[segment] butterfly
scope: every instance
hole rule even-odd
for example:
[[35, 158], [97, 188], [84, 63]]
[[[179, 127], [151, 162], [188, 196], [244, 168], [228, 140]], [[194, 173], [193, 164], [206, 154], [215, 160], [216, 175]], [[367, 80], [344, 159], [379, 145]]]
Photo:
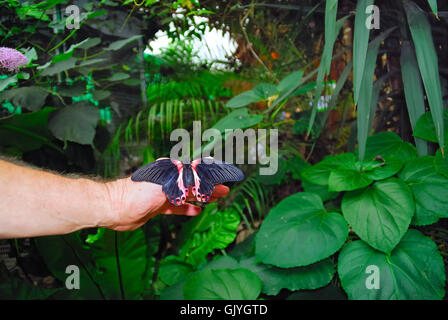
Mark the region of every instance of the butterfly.
[[206, 203], [210, 199], [216, 184], [220, 184], [226, 182], [240, 181], [244, 179], [244, 174], [238, 167], [226, 162], [207, 157], [196, 159], [187, 164], [182, 163], [181, 161], [168, 158], [161, 158], [136, 170], [130, 178], [134, 181], [144, 181], [162, 185], [162, 189], [170, 203], [176, 206], [180, 206], [184, 204], [191, 188], [193, 194], [198, 201]]

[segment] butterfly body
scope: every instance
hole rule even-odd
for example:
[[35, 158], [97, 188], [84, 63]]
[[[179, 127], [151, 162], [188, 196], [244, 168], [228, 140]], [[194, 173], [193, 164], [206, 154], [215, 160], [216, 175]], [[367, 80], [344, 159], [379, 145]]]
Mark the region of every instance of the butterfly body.
[[191, 191], [198, 201], [202, 202], [206, 202], [211, 198], [215, 185], [226, 182], [237, 181], [244, 179], [244, 176], [240, 169], [231, 164], [211, 158], [196, 159], [189, 163], [183, 163], [177, 160], [167, 158], [163, 158], [142, 167], [137, 170], [130, 178], [134, 181], [146, 181], [162, 185], [162, 190], [170, 202], [175, 205], [179, 206], [184, 204], [191, 189]]

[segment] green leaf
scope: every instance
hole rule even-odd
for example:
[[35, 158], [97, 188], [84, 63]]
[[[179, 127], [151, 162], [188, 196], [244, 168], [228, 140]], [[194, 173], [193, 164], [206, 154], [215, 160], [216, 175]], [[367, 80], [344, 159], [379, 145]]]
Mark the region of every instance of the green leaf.
[[[407, 107], [412, 128], [414, 131], [416, 128], [418, 119], [425, 113], [425, 106], [424, 95], [420, 73], [418, 69], [417, 59], [409, 41], [404, 41], [401, 47], [401, 67], [403, 83]], [[418, 138], [415, 138], [415, 142], [420, 156], [428, 155], [428, 147], [427, 143]]]
[[43, 76], [52, 76], [58, 73], [74, 68], [76, 64], [77, 59], [73, 57], [72, 57], [68, 59], [60, 62], [54, 63], [50, 62], [41, 67], [37, 67], [37, 69], [43, 69], [42, 73], [40, 74]]
[[437, 222], [440, 217], [448, 217], [448, 179], [436, 172], [434, 162], [435, 158], [431, 156], [425, 156], [409, 161], [399, 175], [400, 178], [407, 183], [413, 192], [416, 205], [416, 212], [412, 223], [415, 225], [427, 225]]
[[348, 227], [342, 216], [338, 213], [332, 212], [326, 212], [321, 199], [318, 195], [309, 193], [298, 193], [284, 199], [273, 208], [269, 213], [256, 236], [256, 257], [261, 262], [283, 268], [306, 266], [324, 259], [336, 252], [344, 243], [348, 235]]
[[240, 261], [240, 266], [253, 272], [259, 276], [263, 283], [262, 292], [268, 295], [277, 295], [281, 289], [295, 290], [310, 289], [316, 289], [326, 286], [332, 279], [335, 271], [334, 266], [330, 259], [327, 259], [317, 263], [308, 266], [296, 268], [283, 269], [260, 263], [256, 263], [254, 257], [247, 257]]
[[89, 38], [86, 39], [76, 44], [72, 44], [69, 49], [63, 52], [56, 55], [52, 58], [52, 63], [56, 63], [59, 62], [64, 61], [72, 57], [76, 48], [80, 47], [88, 43], [89, 39]]
[[343, 165], [348, 161], [352, 161], [355, 156], [351, 153], [342, 153], [344, 154], [333, 155], [327, 156], [320, 162], [313, 166], [306, 169], [302, 172], [302, 177], [309, 182], [315, 184], [323, 186], [327, 186], [329, 183], [329, 178], [332, 170], [334, 170]]
[[342, 289], [341, 289], [334, 285], [331, 284], [325, 287], [316, 290], [308, 291], [298, 291], [290, 295], [286, 300], [314, 300], [312, 301], [321, 300], [326, 300], [324, 301], [333, 300], [348, 300]]
[[119, 73], [115, 73], [110, 77], [105, 80], [110, 81], [118, 81], [125, 80], [130, 78], [130, 75], [125, 73], [123, 73], [117, 72]]
[[406, 232], [408, 228], [415, 210], [415, 206], [411, 190], [405, 183], [398, 179], [394, 178], [389, 179], [377, 182], [374, 185], [364, 189], [346, 193], [342, 201], [342, 210], [344, 217], [359, 237], [373, 247], [381, 251], [388, 253], [395, 247]]
[[82, 102], [69, 106], [68, 106], [56, 111], [54, 115], [50, 120], [48, 124], [48, 127], [55, 137], [62, 141], [70, 141], [82, 144], [92, 144], [96, 131], [97, 123], [100, 117], [100, 113], [98, 109], [84, 102]]
[[236, 239], [236, 231], [240, 222], [240, 216], [234, 209], [230, 208], [223, 210], [217, 210], [217, 203], [210, 203], [200, 215], [193, 218], [185, 225], [181, 239], [182, 246], [179, 251], [179, 256], [183, 258], [185, 262], [189, 263], [195, 266], [199, 265], [206, 257], [210, 253], [217, 249], [224, 249]]
[[417, 155], [417, 151], [415, 147], [409, 143], [403, 142], [400, 137], [396, 134], [387, 130], [386, 132], [382, 132], [369, 137], [367, 141], [365, 159], [373, 159], [378, 156], [382, 156], [383, 158], [387, 158], [389, 156], [393, 156], [402, 161], [402, 162], [406, 162], [416, 157]]
[[[426, 140], [437, 143], [438, 141], [436, 130], [434, 124], [432, 120], [432, 113], [431, 111], [424, 114], [418, 119], [416, 127], [414, 130], [414, 136]], [[443, 117], [444, 127], [445, 132], [448, 136], [448, 110], [444, 110], [443, 114], [444, 118]]]
[[37, 111], [42, 108], [48, 95], [48, 92], [37, 86], [30, 86], [28, 87], [22, 87], [8, 90], [0, 93], [0, 100], [8, 100], [12, 102], [16, 107], [21, 107], [33, 111]]
[[168, 285], [173, 285], [181, 281], [187, 277], [193, 270], [193, 266], [185, 262], [179, 258], [175, 256], [168, 256], [161, 261], [160, 267], [158, 271], [158, 275], [163, 282]]
[[24, 54], [28, 62], [28, 66], [32, 65], [32, 61], [37, 60], [38, 56], [37, 57], [37, 53], [34, 47], [27, 49], [24, 52]]
[[260, 97], [257, 95], [251, 90], [242, 93], [234, 97], [227, 102], [226, 107], [233, 108], [238, 108], [243, 107], [249, 104], [261, 101]]
[[420, 9], [417, 4], [411, 1], [404, 1], [404, 7], [406, 12], [408, 23], [410, 29], [414, 44], [417, 59], [421, 75], [428, 99], [439, 145], [443, 151], [444, 145], [444, 120], [443, 116], [444, 110], [439, 72], [438, 59], [432, 35], [432, 31], [425, 12]]
[[301, 81], [303, 77], [303, 71], [295, 71], [297, 72], [293, 72], [284, 78], [277, 86], [277, 91], [281, 93], [284, 93], [290, 90], [293, 90]]
[[369, 178], [367, 174], [361, 171], [361, 165], [355, 161], [356, 159], [354, 154], [349, 154], [353, 157], [347, 157], [347, 160], [340, 165], [336, 168], [331, 171], [328, 182], [329, 182], [329, 192], [352, 191], [358, 189], [363, 188], [369, 185], [373, 182], [373, 179]]
[[375, 73], [376, 64], [380, 43], [396, 28], [392, 28], [384, 32], [373, 40], [368, 47], [366, 59], [363, 63], [364, 65], [364, 73], [362, 79], [362, 83], [359, 90], [359, 97], [357, 107], [357, 123], [358, 145], [358, 149], [359, 160], [363, 161], [365, 157], [367, 139], [370, 134], [370, 130], [372, 121], [371, 116], [373, 115], [372, 108], [376, 108], [376, 103], [372, 107], [372, 100], [376, 101], [378, 99], [373, 94], [373, 80]]
[[428, 0], [428, 2], [435, 16], [438, 16], [438, 9], [437, 0]]
[[259, 123], [263, 120], [263, 115], [257, 115], [249, 114], [249, 109], [245, 108], [240, 108], [233, 111], [224, 117], [219, 120], [213, 127], [214, 128], [224, 133], [227, 128], [232, 130], [237, 129], [242, 129], [246, 128], [251, 127]]
[[93, 99], [99, 101], [100, 101], [108, 98], [111, 94], [111, 92], [107, 90], [94, 90], [92, 91]]
[[437, 149], [436, 156], [434, 162], [436, 171], [440, 174], [447, 178], [448, 178], [448, 159], [447, 157], [442, 155], [440, 148], [438, 151]]
[[93, 47], [101, 43], [101, 38], [97, 37], [93, 38], [88, 38], [77, 46], [79, 49], [83, 49], [85, 50]]
[[336, 21], [337, 9], [338, 0], [330, 0], [326, 1], [325, 24], [325, 40], [324, 49], [318, 71], [315, 94], [313, 101], [313, 106], [311, 115], [308, 126], [307, 132], [310, 133], [314, 124], [317, 113], [318, 102], [320, 99], [324, 84], [325, 75], [330, 73], [331, 63], [333, 56], [334, 45], [340, 30], [343, 24], [348, 17], [347, 16]]
[[277, 87], [271, 84], [265, 83], [261, 83], [254, 88], [252, 90], [255, 94], [257, 96], [261, 99], [259, 100], [266, 100], [275, 95], [278, 94]]
[[187, 281], [184, 287], [184, 295], [186, 300], [253, 300], [257, 299], [261, 291], [262, 283], [259, 277], [252, 272], [246, 269], [220, 269], [214, 270], [206, 269], [190, 277]]
[[[100, 283], [107, 299], [136, 299], [140, 298], [143, 291], [149, 287], [144, 281], [144, 276], [146, 269], [150, 267], [150, 263], [147, 259], [146, 253], [147, 247], [144, 232], [140, 229], [124, 232], [119, 232], [103, 228], [99, 228], [97, 240], [90, 244], [88, 249], [95, 264], [95, 272], [93, 276], [96, 281]], [[117, 263], [119, 263], [120, 270], [119, 271]], [[124, 298], [122, 295], [121, 290], [123, 290]]]
[[[442, 299], [445, 294], [444, 288], [446, 279], [444, 263], [435, 243], [430, 238], [423, 236], [418, 230], [409, 230], [395, 249], [388, 255], [373, 249], [362, 241], [354, 241], [345, 246], [339, 255], [338, 264], [338, 272], [343, 287], [350, 299], [363, 300], [421, 300], [426, 299], [431, 300]], [[365, 271], [370, 266], [375, 266], [379, 269], [380, 285], [379, 289], [367, 289], [366, 283], [370, 274]]]
[[141, 35], [137, 35], [127, 39], [116, 41], [111, 43], [105, 50], [108, 51], [114, 51], [118, 50], [122, 48], [129, 43], [130, 43], [142, 37]]
[[400, 171], [404, 164], [403, 162], [394, 156], [387, 156], [386, 159], [380, 160], [373, 160], [369, 162], [374, 164], [372, 170], [367, 172], [366, 173], [368, 177], [374, 180], [381, 180], [389, 178], [395, 175]]
[[[218, 256], [198, 271], [194, 273], [195, 274], [204, 270], [229, 269], [236, 269], [240, 268], [238, 261], [229, 256]], [[188, 273], [185, 279], [169, 287], [164, 288], [159, 297], [163, 300], [185, 300], [183, 289], [187, 280], [193, 275], [192, 273]]]
[[[364, 71], [366, 63], [367, 57], [367, 53], [369, 41], [370, 29], [366, 27], [366, 22], [369, 17], [369, 14], [365, 12], [367, 7], [373, 5], [374, 0], [359, 0], [357, 3], [355, 19], [353, 47], [353, 81], [354, 99], [355, 105], [357, 105], [365, 72]], [[370, 80], [374, 79], [372, 77]]]
[[338, 192], [332, 192], [328, 191], [328, 186], [324, 186], [310, 183], [306, 180], [302, 180], [302, 188], [303, 186], [305, 192], [312, 193], [319, 195], [323, 202], [334, 199], [338, 197], [340, 193]]
[[90, 262], [91, 257], [83, 244], [80, 235], [80, 231], [63, 236], [57, 236], [39, 237], [33, 239], [36, 246], [47, 267], [54, 277], [55, 277], [64, 284], [68, 275], [65, 272], [67, 266], [72, 265], [78, 266], [80, 274], [80, 290], [62, 290], [69, 295], [69, 299], [100, 299], [104, 298], [104, 292], [92, 276], [96, 272], [94, 267]]
[[14, 84], [18, 81], [17, 76], [17, 74], [11, 76], [6, 77], [8, 78], [0, 79], [0, 91], [2, 91], [9, 86], [9, 85]]
[[40, 148], [44, 145], [48, 145], [54, 149], [59, 150], [59, 148], [54, 145], [51, 140], [51, 134], [48, 130], [48, 121], [49, 115], [56, 109], [54, 108], [46, 107], [38, 111], [24, 114], [15, 115], [4, 119], [0, 119], [0, 146], [12, 146], [16, 147], [23, 152], [31, 151]]

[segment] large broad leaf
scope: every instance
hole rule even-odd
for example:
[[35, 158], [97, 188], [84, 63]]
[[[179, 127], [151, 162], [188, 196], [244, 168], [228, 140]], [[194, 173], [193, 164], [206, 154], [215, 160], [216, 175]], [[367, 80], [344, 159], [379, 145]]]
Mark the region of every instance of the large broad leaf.
[[396, 174], [400, 171], [404, 164], [401, 160], [394, 156], [386, 156], [385, 159], [381, 157], [372, 159], [371, 161], [364, 161], [362, 164], [364, 170], [365, 170], [368, 177], [374, 180], [381, 180], [389, 178]]
[[404, 182], [395, 178], [389, 179], [377, 182], [374, 185], [364, 189], [346, 193], [342, 201], [342, 209], [344, 217], [359, 237], [373, 247], [381, 251], [388, 253], [395, 247], [406, 232], [408, 228], [415, 210], [415, 206], [411, 190]]
[[89, 250], [95, 264], [96, 270], [93, 276], [96, 281], [101, 284], [107, 299], [139, 299], [144, 290], [149, 288], [148, 284], [144, 282], [144, 275], [146, 270], [150, 265], [147, 260], [146, 253], [147, 248], [145, 236], [141, 229], [125, 232], [118, 232], [107, 229], [100, 228], [94, 239], [89, 241]]
[[330, 282], [334, 275], [334, 266], [330, 259], [327, 259], [317, 263], [304, 267], [283, 269], [260, 263], [256, 263], [254, 257], [247, 257], [240, 261], [240, 266], [250, 270], [259, 276], [263, 283], [262, 292], [268, 295], [277, 295], [281, 289], [296, 290], [310, 290], [320, 288], [325, 286]]
[[[432, 112], [427, 112], [418, 119], [416, 127], [414, 131], [414, 136], [419, 138], [433, 142], [438, 142], [438, 138], [437, 136], [436, 129], [432, 120]], [[447, 136], [448, 134], [448, 110], [444, 110], [443, 114], [444, 118], [444, 129]]]
[[320, 196], [323, 202], [325, 202], [329, 200], [334, 199], [338, 197], [340, 193], [338, 192], [332, 192], [328, 191], [328, 186], [324, 186], [310, 183], [306, 180], [302, 180], [302, 186], [305, 192], [312, 193], [314, 193]]
[[11, 101], [13, 105], [17, 107], [21, 107], [33, 111], [38, 111], [43, 106], [48, 95], [48, 92], [39, 87], [35, 86], [28, 87], [24, 87], [12, 89], [5, 91], [0, 94], [0, 100], [7, 100]]
[[163, 281], [166, 285], [170, 286], [180, 282], [181, 281], [186, 278], [189, 274], [193, 272], [193, 266], [185, 262], [181, 259], [175, 256], [168, 256], [163, 259], [161, 263], [158, 271], [158, 275], [161, 281]]
[[197, 266], [205, 259], [207, 255], [217, 249], [224, 249], [236, 239], [236, 231], [240, 222], [240, 216], [236, 211], [230, 208], [223, 210], [218, 210], [216, 202], [208, 205], [202, 214], [191, 219], [184, 227], [180, 240], [183, 244], [179, 251], [179, 256], [192, 265]]
[[79, 232], [63, 236], [42, 237], [34, 238], [35, 243], [41, 256], [52, 275], [64, 283], [69, 275], [65, 273], [67, 266], [72, 265], [79, 267], [80, 281], [80, 290], [62, 290], [61, 293], [65, 294], [64, 298], [77, 299], [105, 299], [106, 297], [101, 287], [93, 277], [95, 269], [91, 262], [91, 258], [83, 244]]
[[362, 171], [362, 165], [356, 161], [356, 158], [354, 154], [347, 154], [353, 157], [347, 157], [347, 161], [344, 162], [339, 166], [335, 169], [331, 171], [329, 178], [329, 191], [334, 192], [347, 191], [351, 191], [366, 187], [366, 186], [370, 185], [373, 181], [366, 173]]
[[437, 172], [447, 178], [448, 178], [448, 157], [443, 155], [442, 154], [440, 148], [438, 151], [437, 149], [436, 156], [434, 162], [435, 168]]
[[24, 152], [30, 151], [38, 149], [44, 145], [47, 145], [57, 150], [60, 149], [51, 142], [52, 137], [47, 127], [49, 115], [56, 109], [54, 108], [47, 107], [35, 112], [15, 115], [11, 117], [0, 119], [0, 146], [13, 146]]
[[246, 108], [241, 108], [236, 110], [235, 110], [219, 120], [213, 127], [221, 132], [225, 132], [226, 129], [232, 130], [237, 129], [242, 129], [246, 128], [251, 127], [259, 123], [263, 120], [263, 115], [253, 115], [248, 113], [249, 110]]
[[389, 156], [393, 156], [402, 161], [402, 162], [406, 162], [416, 157], [417, 155], [417, 151], [415, 147], [409, 143], [404, 142], [398, 135], [392, 132], [386, 131], [388, 132], [382, 132], [369, 137], [367, 141], [365, 157], [367, 159], [373, 159], [378, 156], [381, 156], [385, 158]]
[[339, 213], [331, 212], [326, 212], [321, 199], [318, 195], [309, 193], [298, 193], [283, 200], [272, 209], [263, 223], [256, 237], [256, 257], [261, 262], [284, 268], [306, 266], [324, 259], [336, 252], [344, 243], [348, 235], [348, 227], [344, 219]]
[[[338, 272], [342, 285], [350, 299], [369, 300], [386, 300], [390, 299], [411, 300], [429, 299], [428, 300], [442, 299], [445, 294], [444, 286], [446, 277], [443, 260], [434, 242], [429, 238], [422, 235], [419, 231], [409, 230], [395, 249], [388, 255], [373, 249], [362, 241], [355, 241], [348, 244], [341, 252], [338, 259]], [[366, 285], [371, 274], [366, 271], [369, 266], [376, 267], [379, 275], [379, 289], [369, 288]]]
[[430, 156], [420, 157], [409, 162], [400, 173], [399, 177], [409, 185], [414, 195], [416, 206], [416, 212], [413, 220], [413, 224], [418, 225], [427, 225], [437, 222], [440, 217], [448, 217], [448, 179], [436, 172], [434, 164], [434, 157]]
[[[414, 51], [409, 41], [405, 41], [401, 48], [401, 67], [403, 83], [407, 107], [410, 119], [411, 125], [414, 131], [416, 128], [418, 119], [425, 113], [425, 104], [423, 88], [420, 73], [418, 69], [418, 66]], [[428, 147], [427, 143], [418, 138], [415, 138], [416, 145], [420, 155], [423, 156], [428, 154]]]
[[259, 277], [254, 273], [246, 269], [215, 269], [217, 270], [206, 269], [190, 277], [183, 287], [185, 299], [190, 300], [253, 300], [257, 299], [261, 291], [262, 283]]
[[438, 58], [433, 40], [431, 26], [427, 19], [426, 14], [415, 2], [409, 1], [405, 1], [404, 6], [415, 49], [417, 59], [421, 75], [429, 103], [438, 141], [441, 148], [444, 149], [444, 122], [443, 117], [444, 107], [439, 73]]
[[369, 16], [366, 9], [373, 4], [374, 0], [361, 0], [357, 2], [355, 21], [354, 33], [353, 46], [353, 79], [354, 101], [356, 106], [360, 93], [364, 75], [364, 70], [366, 62], [370, 31], [370, 29], [366, 27], [366, 21], [368, 20]]
[[334, 170], [343, 165], [348, 161], [351, 161], [354, 157], [354, 155], [350, 153], [344, 153], [342, 154], [327, 156], [322, 161], [311, 167], [305, 169], [302, 173], [302, 178], [306, 180], [311, 183], [319, 185], [326, 186], [329, 184], [329, 178], [332, 170]]
[[[187, 270], [187, 274], [182, 277], [185, 279], [169, 287], [166, 287], [161, 293], [160, 298], [163, 300], [185, 300], [183, 287], [184, 287], [186, 282], [193, 274], [191, 273]], [[210, 262], [198, 271], [194, 273], [195, 274], [204, 270], [229, 269], [240, 269], [239, 262], [233, 258], [229, 256], [215, 256], [215, 259]]]
[[48, 125], [50, 130], [57, 139], [64, 141], [70, 141], [82, 144], [92, 144], [95, 134], [95, 129], [100, 116], [99, 109], [84, 102], [82, 102], [74, 105], [68, 106], [60, 110], [58, 110], [50, 120]]

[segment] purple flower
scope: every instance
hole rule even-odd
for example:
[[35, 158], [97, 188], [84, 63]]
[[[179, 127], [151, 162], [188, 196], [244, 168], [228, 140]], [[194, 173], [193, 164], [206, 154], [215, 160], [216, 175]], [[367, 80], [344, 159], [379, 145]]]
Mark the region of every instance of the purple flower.
[[24, 55], [18, 51], [14, 49], [5, 47], [0, 47], [0, 73], [11, 72], [16, 72], [18, 71], [18, 67], [27, 65], [28, 61]]

